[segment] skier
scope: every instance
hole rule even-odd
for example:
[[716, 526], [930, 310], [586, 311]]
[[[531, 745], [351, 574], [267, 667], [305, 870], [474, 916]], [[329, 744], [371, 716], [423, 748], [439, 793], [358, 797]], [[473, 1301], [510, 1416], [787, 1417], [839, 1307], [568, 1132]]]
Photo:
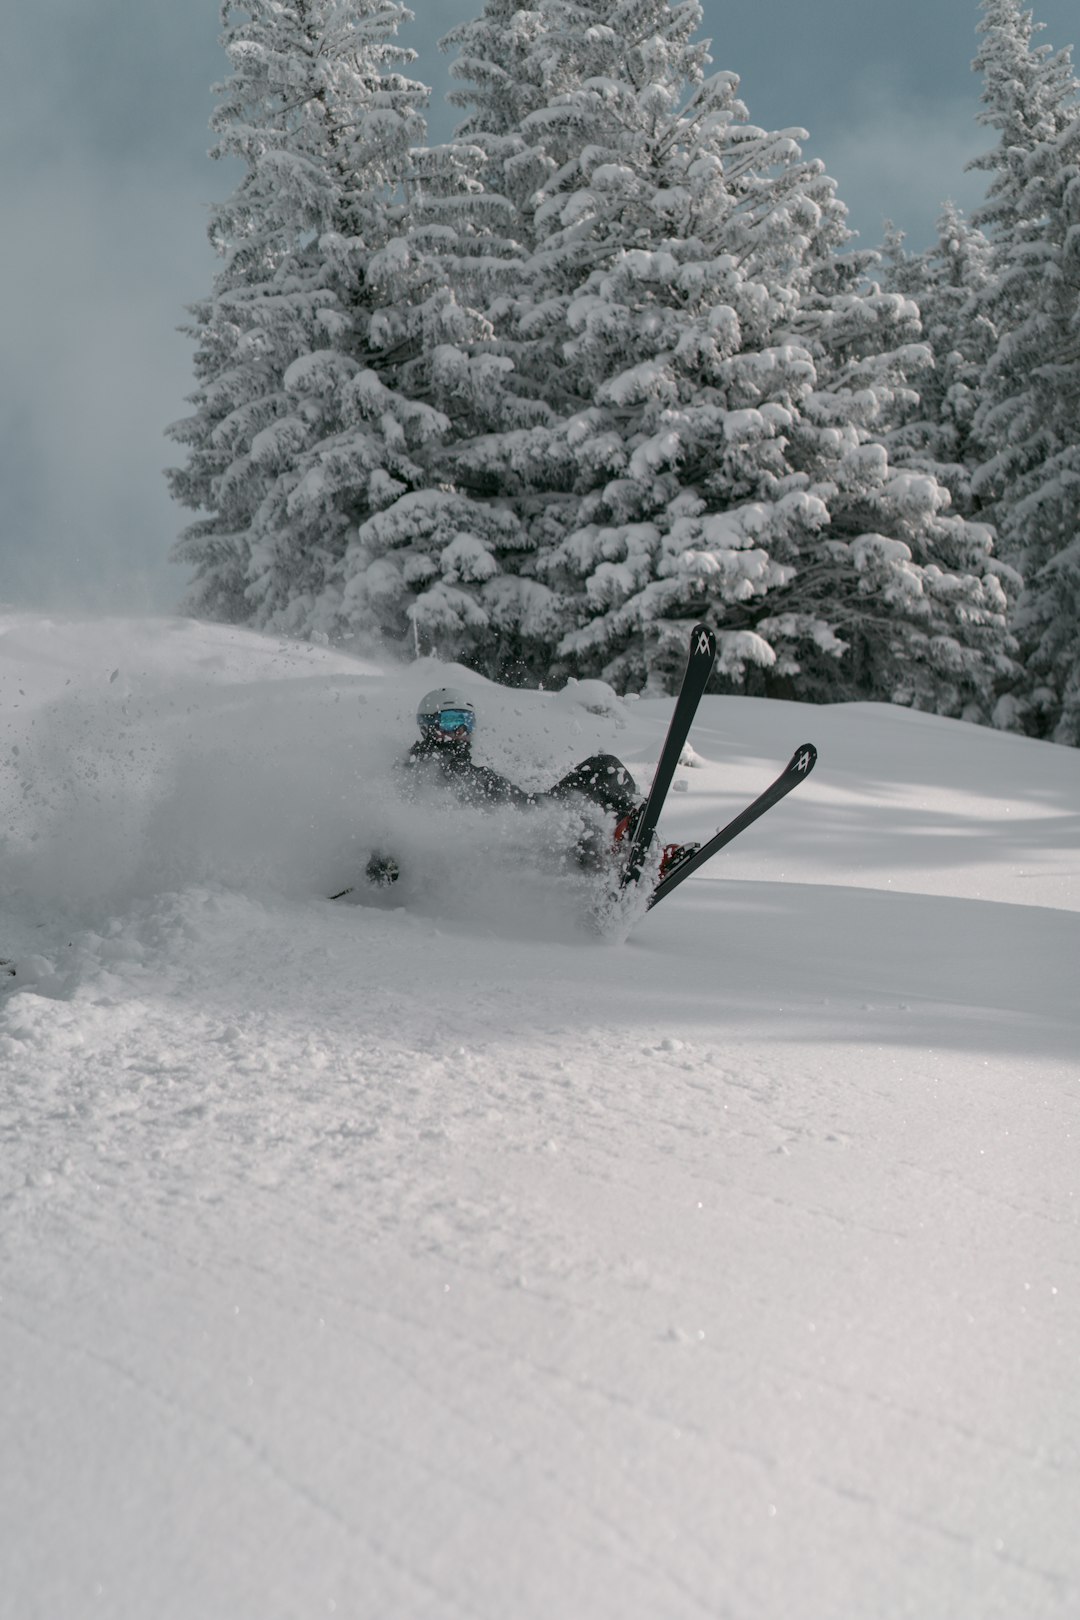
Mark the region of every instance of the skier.
[[[446, 788], [467, 804], [526, 808], [581, 797], [615, 816], [613, 841], [616, 846], [631, 835], [642, 804], [629, 771], [615, 755], [595, 753], [576, 765], [548, 790], [532, 794], [495, 771], [474, 761], [470, 750], [477, 717], [472, 702], [459, 689], [444, 687], [428, 692], [419, 704], [416, 717], [421, 736], [400, 764], [404, 790], [411, 797], [420, 786]], [[366, 865], [367, 881], [379, 887], [396, 881], [400, 872], [394, 857], [376, 851]], [[665, 847], [661, 869], [662, 876], [698, 847], [694, 845]], [[586, 834], [575, 851], [581, 865], [596, 865], [603, 854]]]

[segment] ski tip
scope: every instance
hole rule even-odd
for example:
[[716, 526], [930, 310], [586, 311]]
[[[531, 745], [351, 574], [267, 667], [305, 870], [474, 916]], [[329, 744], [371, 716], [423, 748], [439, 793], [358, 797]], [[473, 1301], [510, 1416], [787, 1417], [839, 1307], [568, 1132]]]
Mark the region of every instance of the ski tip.
[[805, 743], [795, 750], [788, 767], [788, 771], [801, 777], [809, 774], [817, 762], [818, 752], [815, 745], [811, 743]]
[[715, 632], [705, 623], [701, 622], [695, 625], [691, 633], [690, 643], [692, 655], [707, 656], [711, 659], [715, 657], [717, 643]]

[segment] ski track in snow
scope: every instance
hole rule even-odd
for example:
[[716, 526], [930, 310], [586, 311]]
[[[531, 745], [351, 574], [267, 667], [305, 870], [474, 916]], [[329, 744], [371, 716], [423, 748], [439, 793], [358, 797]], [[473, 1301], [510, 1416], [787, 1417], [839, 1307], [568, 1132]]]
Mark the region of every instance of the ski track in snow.
[[[418, 694], [445, 677], [475, 685], [490, 763], [539, 785], [597, 746], [621, 753], [645, 784], [671, 704], [614, 702], [593, 682], [557, 695], [507, 692], [435, 664], [389, 671], [327, 651], [177, 620], [89, 623], [0, 614], [4, 834], [0, 839], [0, 950], [18, 969], [0, 988], [0, 1615], [70, 1620], [274, 1620], [283, 1616], [810, 1620], [1071, 1620], [1080, 1606], [1080, 1334], [1077, 1164], [1080, 760], [1076, 753], [897, 710], [706, 699], [663, 824], [667, 837], [703, 836], [753, 796], [805, 737], [822, 751], [815, 777], [618, 942], [588, 935], [579, 891], [522, 842], [522, 819], [398, 805], [388, 785]], [[403, 884], [365, 905], [325, 900], [386, 842], [404, 855]]]

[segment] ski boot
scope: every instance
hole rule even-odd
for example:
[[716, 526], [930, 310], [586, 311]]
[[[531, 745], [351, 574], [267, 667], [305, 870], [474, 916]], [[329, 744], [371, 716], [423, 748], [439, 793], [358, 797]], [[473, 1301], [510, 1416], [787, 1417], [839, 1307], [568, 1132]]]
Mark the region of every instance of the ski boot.
[[700, 842], [691, 842], [684, 844], [670, 844], [664, 846], [658, 876], [658, 881], [662, 881], [698, 851], [701, 846]]

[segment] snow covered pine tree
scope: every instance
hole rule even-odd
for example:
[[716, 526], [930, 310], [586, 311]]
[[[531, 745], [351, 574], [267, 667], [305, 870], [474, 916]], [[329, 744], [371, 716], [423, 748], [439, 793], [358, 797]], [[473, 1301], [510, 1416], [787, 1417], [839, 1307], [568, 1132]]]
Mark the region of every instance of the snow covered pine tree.
[[803, 160], [796, 130], [770, 134], [749, 124], [732, 73], [707, 76], [699, 6], [656, 0], [553, 0], [540, 11], [515, 13], [507, 0], [490, 0], [479, 20], [455, 30], [457, 101], [473, 110], [462, 132], [488, 154], [486, 178], [516, 204], [528, 256], [520, 290], [500, 306], [493, 322], [519, 393], [547, 409], [539, 425], [480, 437], [457, 453], [461, 476], [500, 480], [537, 542], [527, 569], [560, 595], [563, 619], [553, 669], [671, 688], [689, 623], [706, 616], [718, 626], [720, 673], [732, 689], [790, 691], [807, 698], [870, 696], [986, 718], [994, 679], [1007, 664], [1006, 600], [987, 530], [951, 513], [949, 492], [931, 475], [893, 468], [882, 441], [912, 395], [907, 371], [926, 362], [914, 304], [864, 284], [867, 257], [846, 254], [845, 212], [820, 165]]
[[982, 121], [1001, 132], [997, 147], [973, 163], [991, 175], [986, 204], [973, 216], [992, 242], [990, 273], [977, 305], [994, 328], [994, 344], [982, 377], [982, 398], [972, 426], [982, 455], [972, 485], [997, 527], [1003, 554], [1020, 568], [1026, 585], [1014, 619], [1024, 661], [997, 713], [997, 723], [1073, 745], [1080, 744], [1080, 174], [1080, 90], [1068, 53], [1033, 44], [1036, 25], [1014, 0], [983, 0], [982, 43], [974, 65], [984, 76]]
[[918, 255], [904, 251], [902, 233], [891, 229], [885, 242], [883, 284], [887, 291], [898, 293], [918, 306], [924, 344], [930, 361], [917, 375], [918, 395], [887, 439], [891, 460], [903, 469], [930, 474], [949, 488], [955, 506], [965, 517], [977, 518], [980, 512], [970, 484], [979, 457], [971, 429], [979, 401], [983, 369], [990, 354], [995, 328], [979, 306], [988, 281], [991, 247], [986, 235], [969, 223], [955, 205], [947, 202], [937, 223], [937, 239]]
[[451, 429], [431, 380], [452, 341], [483, 336], [484, 322], [456, 303], [454, 289], [484, 283], [483, 266], [499, 274], [498, 255], [476, 256], [475, 239], [506, 210], [481, 194], [473, 173], [481, 156], [458, 145], [426, 148], [422, 112], [429, 91], [400, 72], [414, 54], [392, 38], [408, 12], [394, 0], [298, 0], [292, 5], [226, 0], [222, 13], [232, 78], [219, 89], [215, 155], [240, 157], [246, 168], [235, 195], [213, 215], [211, 238], [225, 260], [209, 299], [195, 306], [197, 412], [169, 430], [188, 450], [187, 465], [169, 474], [174, 496], [203, 515], [185, 531], [175, 554], [196, 571], [190, 605], [198, 613], [301, 633], [346, 634], [433, 645], [448, 656], [468, 656], [488, 635], [489, 614], [479, 600], [499, 570], [498, 550], [522, 544], [513, 517], [476, 507], [447, 487], [430, 456]]
[[388, 42], [406, 12], [398, 3], [301, 0], [286, 7], [266, 0], [224, 1], [221, 18], [232, 77], [218, 89], [215, 157], [240, 157], [245, 172], [232, 198], [213, 213], [209, 235], [224, 261], [209, 298], [195, 306], [197, 413], [169, 429], [189, 450], [187, 466], [170, 473], [172, 492], [182, 503], [209, 514], [190, 526], [176, 547], [177, 558], [195, 567], [191, 607], [210, 616], [306, 631], [329, 571], [344, 550], [354, 519], [355, 488], [394, 474], [407, 435], [403, 427], [393, 449], [380, 429], [339, 451], [312, 459], [312, 447], [364, 418], [364, 399], [375, 384], [358, 361], [363, 341], [350, 306], [372, 244], [385, 238], [384, 217], [414, 141], [422, 137], [424, 87], [401, 76], [397, 66], [413, 54]]

